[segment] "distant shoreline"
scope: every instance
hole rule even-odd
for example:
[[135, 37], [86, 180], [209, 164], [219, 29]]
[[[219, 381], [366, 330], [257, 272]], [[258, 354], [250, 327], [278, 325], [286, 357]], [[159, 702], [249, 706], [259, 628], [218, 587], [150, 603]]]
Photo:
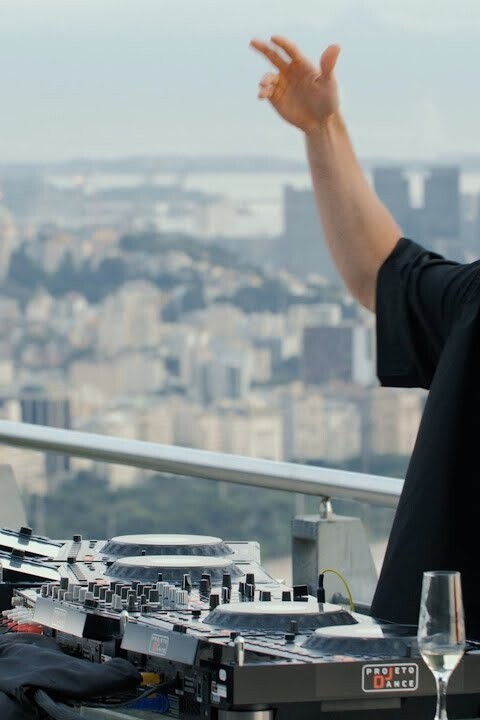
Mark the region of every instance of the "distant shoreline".
[[[303, 173], [308, 170], [307, 159], [285, 158], [270, 156], [140, 156], [103, 158], [99, 157], [65, 159], [41, 161], [0, 163], [0, 174], [12, 174], [29, 172], [43, 174], [58, 173], [79, 174], [91, 172], [126, 173], [181, 173], [185, 174], [222, 173], [240, 174], [245, 173]], [[407, 171], [422, 171], [433, 165], [450, 165], [459, 166], [463, 172], [480, 172], [480, 156], [466, 156], [464, 157], [412, 158], [361, 158], [361, 165], [368, 170], [375, 166], [400, 166]]]

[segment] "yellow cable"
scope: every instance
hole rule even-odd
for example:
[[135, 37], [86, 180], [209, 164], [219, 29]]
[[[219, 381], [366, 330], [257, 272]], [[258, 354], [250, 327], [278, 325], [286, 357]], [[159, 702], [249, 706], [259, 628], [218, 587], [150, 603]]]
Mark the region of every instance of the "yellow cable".
[[142, 680], [141, 686], [155, 686], [160, 685], [161, 681], [161, 677], [157, 673], [149, 672], [141, 672]]
[[322, 575], [329, 572], [335, 574], [343, 583], [346, 589], [349, 601], [351, 611], [355, 613], [355, 607], [352, 594], [349, 586], [345, 578], [341, 573], [336, 570], [328, 568], [321, 571]]

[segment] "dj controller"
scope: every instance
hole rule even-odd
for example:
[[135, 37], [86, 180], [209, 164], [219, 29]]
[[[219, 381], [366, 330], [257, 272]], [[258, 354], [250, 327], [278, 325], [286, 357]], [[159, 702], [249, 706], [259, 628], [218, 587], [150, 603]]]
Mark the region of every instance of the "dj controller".
[[[150, 695], [141, 690], [121, 716], [152, 719], [157, 714], [182, 720], [355, 720], [433, 717], [435, 690], [433, 677], [418, 653], [415, 627], [386, 624], [350, 608], [325, 602], [321, 577], [316, 595], [305, 585], [290, 587], [270, 576], [262, 566], [258, 542], [226, 542], [214, 537], [178, 535], [135, 535], [103, 540], [85, 540], [78, 534], [69, 541], [56, 541], [34, 535], [29, 527], [17, 531], [0, 529], [0, 608], [9, 631], [34, 632], [50, 636], [66, 652], [96, 664], [114, 657], [125, 657], [161, 689]], [[480, 649], [472, 642], [449, 684], [449, 716], [453, 718], [477, 717], [480, 706]], [[109, 710], [109, 718], [120, 717]]]

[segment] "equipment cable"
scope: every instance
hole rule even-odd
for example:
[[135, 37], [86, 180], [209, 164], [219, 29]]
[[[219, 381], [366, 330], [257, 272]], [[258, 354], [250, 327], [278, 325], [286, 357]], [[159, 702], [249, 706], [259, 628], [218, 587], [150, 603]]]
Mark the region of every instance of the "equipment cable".
[[85, 720], [85, 718], [67, 706], [56, 702], [42, 689], [37, 689], [34, 694], [34, 698], [38, 706], [47, 712], [48, 715], [56, 720]]
[[334, 569], [330, 568], [326, 568], [320, 572], [320, 575], [323, 576], [327, 573], [331, 573], [337, 576], [343, 583], [345, 587], [349, 601], [350, 609], [353, 612], [355, 612], [355, 606], [352, 593], [349, 586], [347, 581], [343, 575], [338, 571]]
[[154, 686], [145, 691], [141, 694], [126, 701], [120, 702], [90, 703], [82, 703], [86, 706], [92, 708], [111, 708], [126, 707], [157, 693], [163, 693], [174, 688], [177, 683], [171, 682]]

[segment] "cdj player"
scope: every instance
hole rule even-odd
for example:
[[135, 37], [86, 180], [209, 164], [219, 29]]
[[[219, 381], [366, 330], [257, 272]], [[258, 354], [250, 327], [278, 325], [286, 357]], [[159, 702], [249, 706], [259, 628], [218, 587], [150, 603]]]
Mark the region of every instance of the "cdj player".
[[[3, 574], [3, 598], [9, 598], [3, 614], [10, 631], [40, 632], [53, 638], [64, 651], [98, 664], [112, 657], [124, 657], [152, 679], [152, 692], [140, 692], [124, 710], [110, 709], [105, 717], [155, 718], [155, 714], [183, 720], [362, 720], [433, 717], [435, 688], [433, 678], [419, 655], [414, 627], [381, 624], [373, 618], [338, 605], [322, 602], [309, 594], [307, 586], [288, 587], [270, 576], [261, 565], [258, 543], [223, 541], [219, 538], [182, 535], [144, 535], [116, 537], [110, 540], [85, 540], [77, 534], [71, 541], [54, 541], [34, 535], [28, 527], [18, 531], [0, 530], [0, 564]], [[449, 715], [453, 718], [477, 717], [480, 706], [480, 652], [472, 643], [449, 686]], [[85, 714], [103, 712], [82, 707]]]

